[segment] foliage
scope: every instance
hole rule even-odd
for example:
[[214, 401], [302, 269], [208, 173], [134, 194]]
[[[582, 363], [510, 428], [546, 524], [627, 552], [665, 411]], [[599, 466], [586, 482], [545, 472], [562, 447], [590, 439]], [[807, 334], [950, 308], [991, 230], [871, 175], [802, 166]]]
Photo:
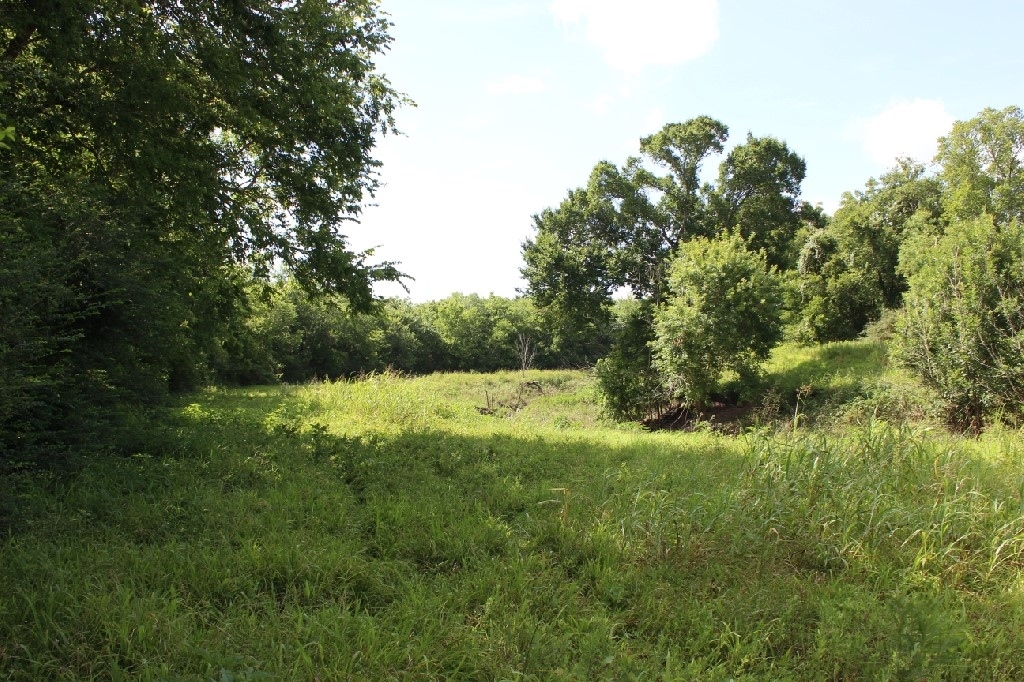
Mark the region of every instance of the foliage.
[[974, 430], [981, 426], [986, 416], [1002, 413], [1007, 417], [1019, 417], [1024, 399], [1024, 294], [1020, 288], [1024, 277], [1024, 226], [1017, 221], [998, 226], [989, 215], [972, 220], [956, 220], [941, 234], [923, 233], [908, 241], [901, 255], [901, 265], [910, 283], [897, 341], [897, 354], [943, 395], [951, 422]]
[[437, 371], [491, 371], [520, 368], [525, 364], [557, 368], [566, 364], [531, 299], [454, 294], [442, 300], [416, 304], [397, 299], [381, 300], [369, 311], [356, 310], [346, 298], [336, 295], [311, 296], [288, 273], [271, 284], [250, 280], [244, 306], [236, 311], [237, 317], [217, 351], [212, 367], [219, 382], [235, 385], [345, 378], [390, 369], [419, 374]]
[[[701, 166], [714, 155], [723, 153], [729, 128], [705, 115], [681, 123], [672, 123], [640, 141], [640, 156], [628, 158], [622, 168], [604, 160], [593, 168], [586, 188], [572, 190], [560, 205], [534, 216], [536, 235], [523, 244], [524, 274], [530, 294], [551, 324], [556, 349], [579, 344], [609, 323], [613, 295], [623, 289], [652, 308], [664, 303], [670, 307], [679, 292], [668, 282], [670, 262], [692, 242], [734, 233], [743, 237], [750, 248], [763, 252], [768, 263], [781, 270], [792, 268], [798, 236], [810, 225], [821, 225], [824, 215], [798, 199], [806, 169], [804, 161], [777, 138], [749, 136], [721, 161], [717, 185], [701, 181]], [[622, 336], [598, 365], [598, 377], [611, 412], [624, 418], [658, 410], [665, 397], [663, 387], [676, 381], [664, 373], [668, 365], [652, 366], [644, 345], [654, 338], [654, 330], [639, 328], [654, 321], [649, 311], [617, 327]], [[738, 344], [758, 341], [743, 338]]]
[[738, 231], [748, 243], [751, 249], [765, 251], [769, 264], [783, 270], [793, 267], [792, 242], [798, 231], [813, 209], [798, 200], [800, 189], [806, 173], [806, 166], [803, 159], [791, 151], [785, 143], [773, 137], [754, 138], [749, 132], [745, 143], [737, 146], [730, 152], [720, 166], [718, 187], [710, 200], [717, 213], [717, 231], [728, 230]]
[[770, 349], [782, 339], [781, 292], [776, 272], [767, 266], [764, 252], [751, 252], [741, 236], [734, 234], [713, 239], [696, 239], [685, 244], [670, 267], [669, 286], [673, 294], [655, 313], [654, 363], [672, 394], [693, 405], [705, 405], [726, 370], [735, 371], [744, 382], [757, 374], [757, 365], [768, 357]]
[[606, 323], [613, 293], [623, 288], [640, 298], [652, 298], [656, 304], [664, 299], [668, 262], [687, 241], [738, 230], [756, 249], [765, 249], [769, 262], [784, 270], [792, 266], [794, 237], [814, 211], [797, 199], [805, 173], [805, 162], [782, 142], [772, 137], [756, 138], [750, 135], [721, 161], [717, 186], [701, 181], [701, 167], [712, 155], [722, 153], [729, 129], [711, 117], [703, 116], [681, 123], [670, 124], [640, 141], [640, 156], [628, 158], [621, 168], [605, 160], [594, 166], [586, 188], [572, 190], [560, 205], [534, 216], [536, 235], [523, 244], [524, 274], [530, 294], [542, 309], [550, 311], [558, 333], [575, 339]]
[[628, 298], [615, 304], [614, 342], [608, 354], [596, 363], [595, 372], [606, 410], [617, 420], [641, 420], [655, 415], [666, 403], [666, 394], [662, 378], [653, 366], [650, 344], [654, 339], [652, 322], [654, 314], [653, 303]]
[[[372, 1], [290, 3], [273, 0], [185, 3], [79, 0], [57, 3], [32, 3], [0, 1], [0, 98], [4, 103], [4, 126], [17, 130], [0, 163], [0, 242], [4, 250], [5, 287], [0, 318], [22, 320], [5, 333], [4, 360], [16, 363], [1, 417], [1, 430], [60, 429], [62, 419], [109, 400], [156, 402], [166, 391], [190, 388], [206, 381], [243, 310], [248, 277], [239, 268], [264, 279], [275, 260], [285, 263], [309, 291], [342, 293], [357, 309], [371, 304], [371, 282], [399, 276], [391, 264], [369, 265], [368, 255], [350, 252], [341, 231], [376, 185], [371, 150], [378, 136], [392, 130], [391, 113], [401, 99], [375, 71], [373, 59], [388, 47], [387, 24]], [[89, 401], [63, 390], [68, 383], [90, 385]], [[38, 314], [21, 315], [23, 307], [39, 301]], [[31, 403], [39, 408], [27, 418], [22, 408]]]
[[593, 230], [603, 227], [594, 217], [598, 207], [587, 192], [575, 189], [561, 204], [557, 210], [546, 209], [534, 218], [537, 236], [523, 244], [524, 276], [529, 283], [529, 296], [542, 309], [553, 327], [555, 344], [560, 347], [573, 346], [591, 334], [593, 330], [607, 325], [609, 318], [608, 310], [616, 279], [610, 270], [614, 252], [600, 240], [593, 238]]
[[800, 298], [800, 335], [808, 341], [823, 342], [855, 338], [886, 309], [900, 307], [906, 286], [905, 276], [898, 268], [899, 249], [907, 234], [922, 225], [933, 224], [941, 214], [939, 181], [926, 175], [925, 167], [902, 159], [897, 166], [877, 180], [870, 178], [864, 191], [844, 194], [841, 206], [827, 225], [812, 230], [806, 237], [798, 259]]
[[[474, 294], [467, 296], [457, 293], [444, 299], [425, 304], [422, 313], [427, 324], [435, 330], [445, 350], [444, 360], [438, 369], [467, 371], [471, 370], [486, 371], [512, 366], [516, 354], [510, 344], [502, 353], [493, 347], [495, 320], [487, 300]], [[514, 328], [516, 323], [510, 321], [505, 322]], [[512, 338], [500, 339], [511, 344]]]
[[[65, 326], [66, 316], [63, 312], [73, 294], [55, 282], [64, 266], [19, 232], [0, 233], [0, 310], [4, 321], [0, 328], [0, 462], [67, 435], [69, 413], [54, 403], [51, 393], [55, 391], [69, 393], [75, 390], [75, 383], [68, 378], [70, 361], [65, 349], [75, 341], [75, 331]], [[43, 330], [65, 327], [63, 335], [44, 334]], [[11, 219], [0, 211], [0, 223]]]
[[904, 245], [900, 255], [900, 269], [910, 283], [900, 327], [899, 356], [943, 396], [950, 421], [964, 428], [977, 429], [987, 420], [1001, 414], [1010, 420], [1019, 416], [1022, 396], [1021, 332], [1024, 315], [1020, 284], [1024, 270], [1021, 223], [1024, 218], [1024, 189], [1022, 167], [1024, 160], [1024, 115], [1017, 106], [1000, 110], [986, 109], [968, 121], [957, 122], [949, 135], [941, 139], [936, 160], [940, 164], [941, 200], [945, 222], [917, 227], [915, 237]]
[[969, 219], [985, 213], [992, 215], [998, 224], [1005, 224], [1013, 220], [1024, 221], [1024, 112], [1016, 105], [999, 110], [987, 108], [972, 119], [955, 123], [950, 134], [940, 139], [936, 160], [942, 167], [940, 175], [944, 186], [943, 203], [948, 219]]

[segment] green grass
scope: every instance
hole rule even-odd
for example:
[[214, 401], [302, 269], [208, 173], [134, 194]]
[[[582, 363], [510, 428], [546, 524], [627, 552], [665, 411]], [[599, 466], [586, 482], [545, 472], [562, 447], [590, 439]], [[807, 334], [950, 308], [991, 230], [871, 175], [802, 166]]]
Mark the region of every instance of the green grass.
[[[7, 476], [7, 530], [0, 552], [0, 679], [760, 679], [1024, 679], [1024, 447], [1019, 432], [998, 428], [974, 440], [950, 435], [928, 422], [926, 408], [899, 421], [898, 401], [919, 406], [920, 390], [886, 365], [882, 346], [859, 341], [813, 349], [781, 348], [767, 368], [780, 396], [779, 421], [734, 437], [710, 432], [648, 433], [603, 419], [590, 377], [582, 372], [453, 374], [414, 378], [378, 375], [359, 382], [209, 392], [191, 397], [123, 455], [92, 459], [73, 475], [23, 473]], [[790, 419], [800, 386], [814, 387], [799, 403], [807, 421]]]

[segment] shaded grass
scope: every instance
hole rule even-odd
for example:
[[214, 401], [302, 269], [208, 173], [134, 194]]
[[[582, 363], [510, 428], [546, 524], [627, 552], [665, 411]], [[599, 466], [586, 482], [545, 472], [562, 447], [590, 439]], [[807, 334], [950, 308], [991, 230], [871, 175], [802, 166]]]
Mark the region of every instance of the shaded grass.
[[765, 406], [761, 416], [767, 421], [782, 419], [792, 424], [794, 417], [801, 423], [828, 428], [838, 424], [866, 424], [872, 421], [882, 420], [896, 424], [907, 422], [938, 425], [942, 418], [941, 400], [934, 393], [924, 387], [909, 372], [889, 362], [886, 342], [876, 339], [864, 339], [856, 341], [835, 342], [814, 346], [787, 343], [776, 348], [765, 366], [760, 404]]
[[[131, 456], [94, 460], [73, 478], [22, 474], [8, 480], [17, 515], [0, 554], [0, 578], [8, 588], [0, 604], [0, 675], [6, 679], [597, 679], [1014, 679], [1024, 677], [1024, 504], [1020, 485], [1024, 462], [1019, 433], [1003, 429], [972, 440], [875, 421], [837, 431], [651, 434], [603, 422], [583, 372], [375, 377], [359, 382], [205, 393], [167, 416], [162, 429]], [[838, 371], [816, 354], [779, 367], [797, 387], [808, 380], [855, 397], [876, 351], [851, 345], [834, 357], [855, 370]], [[542, 385], [523, 410], [481, 416], [484, 393], [513, 394], [524, 380]]]

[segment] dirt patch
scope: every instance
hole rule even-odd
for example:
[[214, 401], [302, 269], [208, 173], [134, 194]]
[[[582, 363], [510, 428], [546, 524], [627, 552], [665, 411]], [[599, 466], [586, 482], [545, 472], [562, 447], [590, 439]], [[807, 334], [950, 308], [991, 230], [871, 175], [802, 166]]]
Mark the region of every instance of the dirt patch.
[[677, 430], [690, 431], [700, 428], [705, 428], [703, 424], [708, 424], [713, 429], [728, 432], [738, 432], [742, 430], [744, 419], [753, 412], [754, 407], [749, 405], [731, 405], [719, 402], [713, 402], [708, 406], [698, 409], [679, 406], [672, 408], [658, 417], [642, 421], [643, 425], [650, 430]]

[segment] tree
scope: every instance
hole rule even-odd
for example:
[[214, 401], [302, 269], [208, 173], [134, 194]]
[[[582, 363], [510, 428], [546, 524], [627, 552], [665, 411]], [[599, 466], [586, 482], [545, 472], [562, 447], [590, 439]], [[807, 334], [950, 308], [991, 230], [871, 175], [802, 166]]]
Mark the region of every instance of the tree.
[[611, 295], [622, 279], [614, 270], [615, 252], [607, 239], [598, 239], [594, 236], [607, 228], [613, 216], [602, 216], [599, 206], [591, 194], [583, 190], [574, 190], [555, 210], [547, 209], [534, 217], [537, 236], [523, 244], [524, 267], [522, 272], [529, 284], [529, 295], [541, 310], [552, 333], [554, 352], [587, 358], [588, 340], [598, 336], [597, 331], [608, 325]]
[[944, 396], [951, 423], [975, 430], [997, 412], [1011, 418], [1020, 417], [1024, 388], [1024, 255], [1024, 114], [1017, 106], [999, 110], [988, 108], [972, 119], [955, 123], [950, 134], [940, 140], [937, 160], [941, 165], [939, 176], [944, 220], [917, 226], [900, 250], [900, 270], [910, 284], [900, 320], [896, 354]]
[[[493, 329], [493, 322], [484, 300], [477, 294], [466, 295], [459, 293], [455, 293], [444, 299], [424, 304], [424, 315], [430, 327], [438, 334], [444, 345], [446, 364], [443, 369], [453, 371], [484, 371], [493, 370], [491, 354], [489, 344]], [[511, 365], [515, 361], [510, 357], [508, 361]]]
[[796, 237], [807, 222], [820, 220], [820, 214], [797, 199], [805, 173], [805, 162], [778, 139], [748, 135], [744, 143], [734, 148], [720, 165], [717, 186], [701, 180], [702, 165], [712, 156], [724, 152], [729, 128], [705, 115], [682, 123], [672, 123], [640, 141], [640, 156], [628, 158], [621, 168], [604, 160], [595, 166], [585, 188], [572, 190], [558, 208], [546, 210], [534, 217], [536, 236], [522, 244], [528, 292], [556, 329], [555, 346], [582, 342], [610, 324], [613, 293], [624, 288], [646, 304], [612, 326], [615, 335], [610, 353], [598, 365], [598, 376], [612, 413], [631, 419], [664, 398], [665, 377], [650, 363], [650, 353], [638, 351], [654, 338], [652, 310], [664, 303], [670, 305], [679, 292], [668, 285], [669, 264], [693, 242], [733, 233], [747, 237], [741, 242], [765, 254], [768, 261], [782, 270], [793, 266]]
[[741, 382], [748, 381], [757, 374], [757, 365], [767, 359], [770, 351], [782, 338], [782, 297], [775, 271], [769, 268], [764, 252], [752, 252], [739, 234], [732, 234], [709, 239], [699, 238], [683, 245], [670, 267], [669, 288], [674, 295], [655, 311], [655, 339], [650, 343], [654, 353], [653, 364], [660, 374], [670, 394], [689, 404], [700, 406], [706, 404], [725, 372], [730, 369], [739, 375]]
[[804, 219], [799, 200], [800, 188], [806, 174], [806, 166], [803, 159], [788, 149], [784, 142], [772, 137], [755, 138], [748, 132], [747, 141], [730, 152], [720, 167], [718, 189], [714, 196], [714, 204], [718, 213], [716, 221], [720, 230], [738, 230], [753, 250], [764, 250], [771, 264], [781, 269], [791, 268], [793, 257], [791, 244]]
[[[167, 388], [187, 388], [203, 378], [245, 286], [235, 275], [237, 265], [265, 278], [275, 262], [283, 262], [309, 291], [341, 293], [360, 310], [372, 304], [371, 282], [400, 276], [392, 264], [375, 265], [348, 249], [341, 230], [358, 215], [360, 203], [376, 186], [375, 163], [370, 154], [377, 137], [393, 129], [391, 114], [401, 99], [375, 70], [373, 59], [388, 46], [387, 24], [373, 0], [296, 2], [249, 0], [188, 2], [89, 0], [30, 3], [0, 0], [0, 93], [7, 121], [18, 133], [0, 165], [0, 236], [11, 283], [56, 301], [45, 315], [28, 318], [11, 343], [40, 338], [46, 350], [18, 362], [21, 375], [37, 377], [47, 386], [44, 412], [70, 414], [74, 400], [56, 387], [91, 382], [90, 401], [102, 390], [113, 396], [157, 397]], [[18, 314], [17, 303], [0, 296], [4, 320]], [[5, 429], [13, 416], [0, 414]], [[46, 283], [29, 284], [40, 275]]]
[[856, 338], [869, 322], [878, 319], [884, 309], [898, 309], [907, 286], [904, 274], [898, 268], [899, 251], [906, 235], [923, 225], [933, 224], [941, 215], [941, 188], [937, 179], [926, 174], [925, 166], [901, 159], [897, 166], [877, 180], [870, 178], [864, 191], [844, 194], [841, 205], [827, 225], [811, 230], [807, 235], [797, 261], [799, 274], [801, 334], [809, 340], [821, 342]]
[[[783, 268], [791, 266], [792, 239], [803, 222], [804, 205], [797, 200], [806, 169], [803, 160], [778, 139], [748, 136], [745, 143], [734, 148], [721, 164], [717, 187], [701, 181], [701, 165], [712, 155], [722, 152], [729, 133], [725, 125], [705, 115], [683, 123], [667, 124], [658, 133], [641, 139], [641, 156], [628, 158], [622, 169], [606, 161], [595, 165], [586, 188], [573, 190], [557, 209], [544, 211], [534, 218], [537, 235], [522, 245], [526, 266], [522, 271], [539, 306], [563, 309], [569, 322], [605, 318], [612, 292], [626, 286], [637, 296], [660, 299], [666, 276], [666, 263], [683, 243], [697, 237], [710, 237], [736, 228], [758, 248], [765, 248], [771, 263]], [[651, 168], [669, 171], [660, 176]]]
[[971, 219], [986, 213], [993, 216], [997, 223], [1006, 224], [1013, 220], [1024, 221], [1024, 112], [1016, 105], [999, 110], [988, 108], [972, 119], [955, 123], [950, 134], [940, 139], [936, 160], [943, 167], [940, 176], [944, 186], [943, 202], [948, 219]]

